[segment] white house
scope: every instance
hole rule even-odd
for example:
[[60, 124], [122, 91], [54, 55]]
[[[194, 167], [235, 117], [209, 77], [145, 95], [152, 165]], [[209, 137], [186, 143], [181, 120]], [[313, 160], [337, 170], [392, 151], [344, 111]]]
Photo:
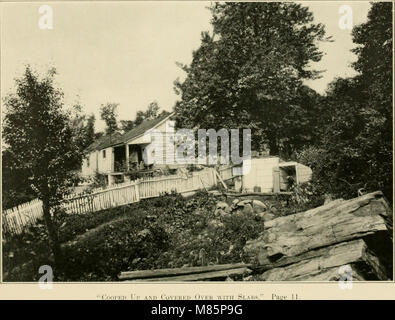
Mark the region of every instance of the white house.
[[[108, 176], [108, 184], [110, 185], [117, 181], [121, 181], [128, 178], [127, 172], [131, 170], [136, 170], [151, 169], [165, 166], [165, 164], [154, 163], [155, 157], [154, 152], [163, 152], [165, 155], [166, 147], [166, 136], [174, 131], [174, 121], [171, 119], [174, 114], [165, 113], [155, 119], [143, 121], [141, 124], [122, 135], [118, 134], [108, 135], [101, 138], [88, 147], [88, 154], [82, 165], [82, 176], [87, 177], [95, 175], [97, 173]], [[160, 136], [164, 141], [158, 144]]]

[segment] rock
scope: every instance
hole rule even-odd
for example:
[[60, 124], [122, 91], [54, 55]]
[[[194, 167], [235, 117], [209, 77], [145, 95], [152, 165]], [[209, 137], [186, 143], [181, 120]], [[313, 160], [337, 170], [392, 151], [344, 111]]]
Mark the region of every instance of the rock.
[[[247, 256], [246, 260], [252, 263], [256, 263], [262, 268], [268, 269], [286, 266], [290, 264], [299, 262], [303, 254], [312, 255], [314, 250], [368, 236], [372, 239], [373, 235], [385, 246], [392, 247], [392, 237], [391, 220], [392, 211], [381, 192], [375, 192], [360, 197], [348, 200], [335, 200], [325, 205], [302, 212], [291, 215], [279, 217], [266, 222], [264, 230], [257, 239], [247, 241], [244, 250]], [[388, 250], [388, 254], [392, 255], [393, 250]], [[392, 257], [387, 260], [392, 262]]]
[[218, 202], [216, 206], [216, 210], [214, 211], [214, 215], [217, 216], [224, 216], [229, 214], [232, 210], [229, 205], [225, 202]]
[[215, 216], [217, 217], [221, 217], [229, 215], [231, 211], [229, 208], [229, 210], [225, 209], [226, 210], [222, 209], [216, 209], [214, 213]]
[[268, 212], [260, 212], [255, 215], [255, 220], [258, 221], [262, 221], [264, 222], [272, 220], [276, 218], [276, 216]]
[[249, 204], [244, 205], [244, 207], [242, 211], [245, 214], [251, 214], [253, 213], [253, 209], [251, 205], [252, 204], [247, 203]]
[[274, 219], [277, 217], [273, 214], [268, 212], [261, 212], [263, 213], [262, 216], [262, 220], [265, 221], [269, 221]]
[[232, 202], [233, 205], [235, 205], [240, 201], [238, 199], [234, 199]]
[[233, 209], [229, 206], [226, 208], [222, 210], [225, 212], [225, 213], [230, 214], [232, 210]]
[[218, 202], [216, 206], [216, 209], [225, 209], [229, 207], [227, 203], [225, 202]]
[[251, 205], [252, 201], [253, 200], [245, 199], [247, 200], [243, 200], [237, 203], [237, 206], [243, 206], [250, 205], [252, 207]]
[[262, 211], [267, 211], [267, 206], [262, 202], [258, 200], [253, 200], [252, 203], [253, 209], [255, 213], [264, 212]]

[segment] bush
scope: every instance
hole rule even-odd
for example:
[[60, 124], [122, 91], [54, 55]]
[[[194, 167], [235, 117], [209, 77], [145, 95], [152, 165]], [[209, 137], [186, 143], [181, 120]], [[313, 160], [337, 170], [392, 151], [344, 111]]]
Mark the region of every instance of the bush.
[[44, 223], [40, 219], [36, 225], [28, 228], [21, 234], [12, 236], [12, 238], [3, 239], [2, 247], [3, 261], [3, 279], [6, 281], [37, 281], [42, 276], [38, 272], [40, 266], [45, 265], [54, 265], [49, 244], [47, 232]]
[[[53, 271], [57, 281], [101, 281], [116, 280], [120, 271], [200, 265], [199, 253], [204, 252], [208, 263], [229, 263], [243, 261], [243, 248], [247, 240], [256, 238], [263, 229], [263, 221], [255, 221], [255, 215], [240, 213], [222, 217], [215, 216], [214, 212], [218, 198], [208, 193], [202, 191], [187, 199], [176, 193], [167, 194], [157, 198], [147, 199], [134, 204], [84, 215], [70, 215], [60, 212], [56, 214], [56, 221], [59, 226], [59, 237], [63, 243], [63, 251], [65, 259], [63, 270]], [[39, 278], [38, 267], [44, 264], [54, 265], [48, 245], [48, 239], [44, 225], [40, 224], [26, 232], [7, 241], [3, 247], [4, 259], [4, 270], [8, 272], [6, 281], [35, 281]]]
[[144, 214], [138, 214], [128, 217], [124, 217], [110, 222], [82, 236], [76, 241], [66, 246], [64, 250], [65, 259], [66, 263], [63, 276], [64, 280], [71, 281], [116, 280], [121, 271], [128, 270], [134, 259], [141, 259], [142, 263], [139, 265], [143, 268], [149, 268], [152, 263], [160, 254], [161, 250], [166, 250], [168, 243], [168, 237], [165, 231], [155, 223], [146, 225], [145, 224]]

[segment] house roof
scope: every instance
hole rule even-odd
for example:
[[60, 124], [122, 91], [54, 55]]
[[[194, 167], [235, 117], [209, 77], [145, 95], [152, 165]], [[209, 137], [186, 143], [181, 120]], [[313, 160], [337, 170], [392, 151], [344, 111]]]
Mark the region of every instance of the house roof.
[[142, 135], [147, 131], [153, 128], [166, 119], [170, 117], [173, 113], [163, 112], [160, 116], [154, 119], [150, 120], [144, 120], [141, 124], [122, 135], [118, 133], [113, 133], [115, 134], [103, 136], [91, 144], [87, 149], [88, 153], [97, 150], [101, 150], [113, 146], [126, 143], [127, 142]]
[[119, 133], [114, 133], [110, 135], [106, 135], [101, 137], [95, 141], [90, 145], [87, 147], [87, 151], [90, 152], [98, 150], [104, 149], [114, 144], [114, 142], [118, 140], [121, 136], [121, 134]]
[[169, 118], [172, 114], [167, 112], [163, 112], [160, 116], [154, 119], [150, 120], [146, 120], [136, 127], [130, 130], [121, 136], [117, 140], [113, 145], [118, 144], [125, 143], [144, 134], [147, 131], [153, 128], [167, 118]]

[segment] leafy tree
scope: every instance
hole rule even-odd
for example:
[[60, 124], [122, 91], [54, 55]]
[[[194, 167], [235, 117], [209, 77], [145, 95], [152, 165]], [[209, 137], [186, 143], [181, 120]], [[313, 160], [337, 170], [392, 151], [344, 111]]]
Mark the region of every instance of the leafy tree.
[[159, 112], [160, 107], [159, 106], [157, 102], [158, 101], [153, 101], [148, 105], [147, 109], [144, 114], [145, 119], [153, 119], [157, 117]]
[[100, 131], [101, 132], [95, 132], [94, 137], [95, 141], [96, 140], [102, 137], [103, 135], [104, 137], [104, 132]]
[[67, 191], [74, 177], [72, 170], [82, 162], [82, 155], [70, 127], [70, 115], [63, 111], [62, 92], [54, 86], [53, 80], [56, 72], [53, 68], [41, 79], [28, 65], [23, 76], [16, 80], [16, 92], [8, 95], [4, 101], [6, 109], [3, 126], [3, 135], [10, 157], [10, 170], [22, 170], [28, 172], [28, 178], [36, 196], [43, 201], [43, 215], [47, 229], [51, 247], [54, 255], [56, 267], [60, 267], [62, 258], [56, 225], [53, 220], [53, 214], [56, 214], [56, 208], [63, 196]]
[[85, 135], [86, 139], [85, 144], [86, 147], [93, 143], [95, 139], [95, 118], [94, 114], [90, 114], [92, 115], [88, 116], [85, 128]]
[[108, 103], [106, 104], [102, 104], [100, 110], [101, 119], [105, 121], [107, 127], [106, 128], [106, 134], [110, 134], [115, 133], [118, 129], [117, 119], [117, 115], [116, 110], [118, 106], [118, 104], [114, 103]]
[[130, 120], [121, 120], [121, 131], [126, 132], [141, 124], [144, 120], [150, 120], [156, 118], [159, 114], [160, 107], [156, 101], [154, 101], [149, 104], [146, 111], [140, 111], [142, 110], [137, 111], [135, 120], [134, 121]]
[[29, 171], [25, 168], [17, 168], [13, 167], [14, 160], [12, 155], [8, 149], [2, 150], [2, 210], [14, 207], [21, 204], [32, 200], [36, 197], [34, 192], [28, 179], [29, 175]]
[[382, 190], [388, 199], [392, 202], [392, 149], [392, 133], [393, 129], [392, 104], [393, 95], [392, 90], [393, 67], [392, 62], [392, 4], [383, 2], [373, 3], [368, 15], [367, 22], [355, 27], [352, 32], [354, 42], [358, 45], [353, 51], [357, 54], [358, 60], [352, 65], [360, 73], [353, 78], [337, 79], [329, 85], [326, 96], [322, 102], [324, 107], [320, 115], [320, 124], [317, 131], [320, 137], [317, 145], [321, 152], [314, 152], [316, 146], [302, 152], [302, 161], [311, 166], [316, 180], [323, 185], [327, 192], [343, 197], [355, 197], [358, 190], [363, 188], [367, 191]]
[[134, 121], [130, 120], [122, 120], [120, 121], [121, 125], [121, 129], [124, 133], [134, 128], [135, 126], [135, 125]]
[[[189, 128], [251, 128], [253, 148], [258, 149], [264, 144], [269, 144], [271, 154], [278, 154], [293, 146], [298, 139], [303, 143], [310, 142], [311, 136], [304, 132], [309, 131], [311, 115], [301, 120], [300, 115], [313, 114], [309, 108], [314, 108], [316, 104], [310, 101], [316, 94], [307, 90], [303, 84], [304, 80], [318, 78], [319, 72], [309, 69], [309, 62], [321, 60], [322, 55], [317, 46], [317, 42], [327, 40], [323, 25], [313, 23], [313, 15], [307, 8], [295, 3], [217, 3], [211, 6], [213, 33], [203, 32], [200, 48], [193, 53], [193, 60], [190, 66], [180, 65], [187, 74], [185, 81], [175, 81], [175, 92], [181, 95], [181, 100], [176, 103], [177, 125]], [[289, 133], [296, 134], [291, 142]]]
[[95, 116], [92, 114], [88, 116], [82, 112], [82, 106], [78, 104], [73, 106], [71, 115], [70, 120], [70, 126], [72, 129], [74, 138], [77, 144], [83, 152], [94, 140], [95, 136], [94, 128], [95, 122]]

